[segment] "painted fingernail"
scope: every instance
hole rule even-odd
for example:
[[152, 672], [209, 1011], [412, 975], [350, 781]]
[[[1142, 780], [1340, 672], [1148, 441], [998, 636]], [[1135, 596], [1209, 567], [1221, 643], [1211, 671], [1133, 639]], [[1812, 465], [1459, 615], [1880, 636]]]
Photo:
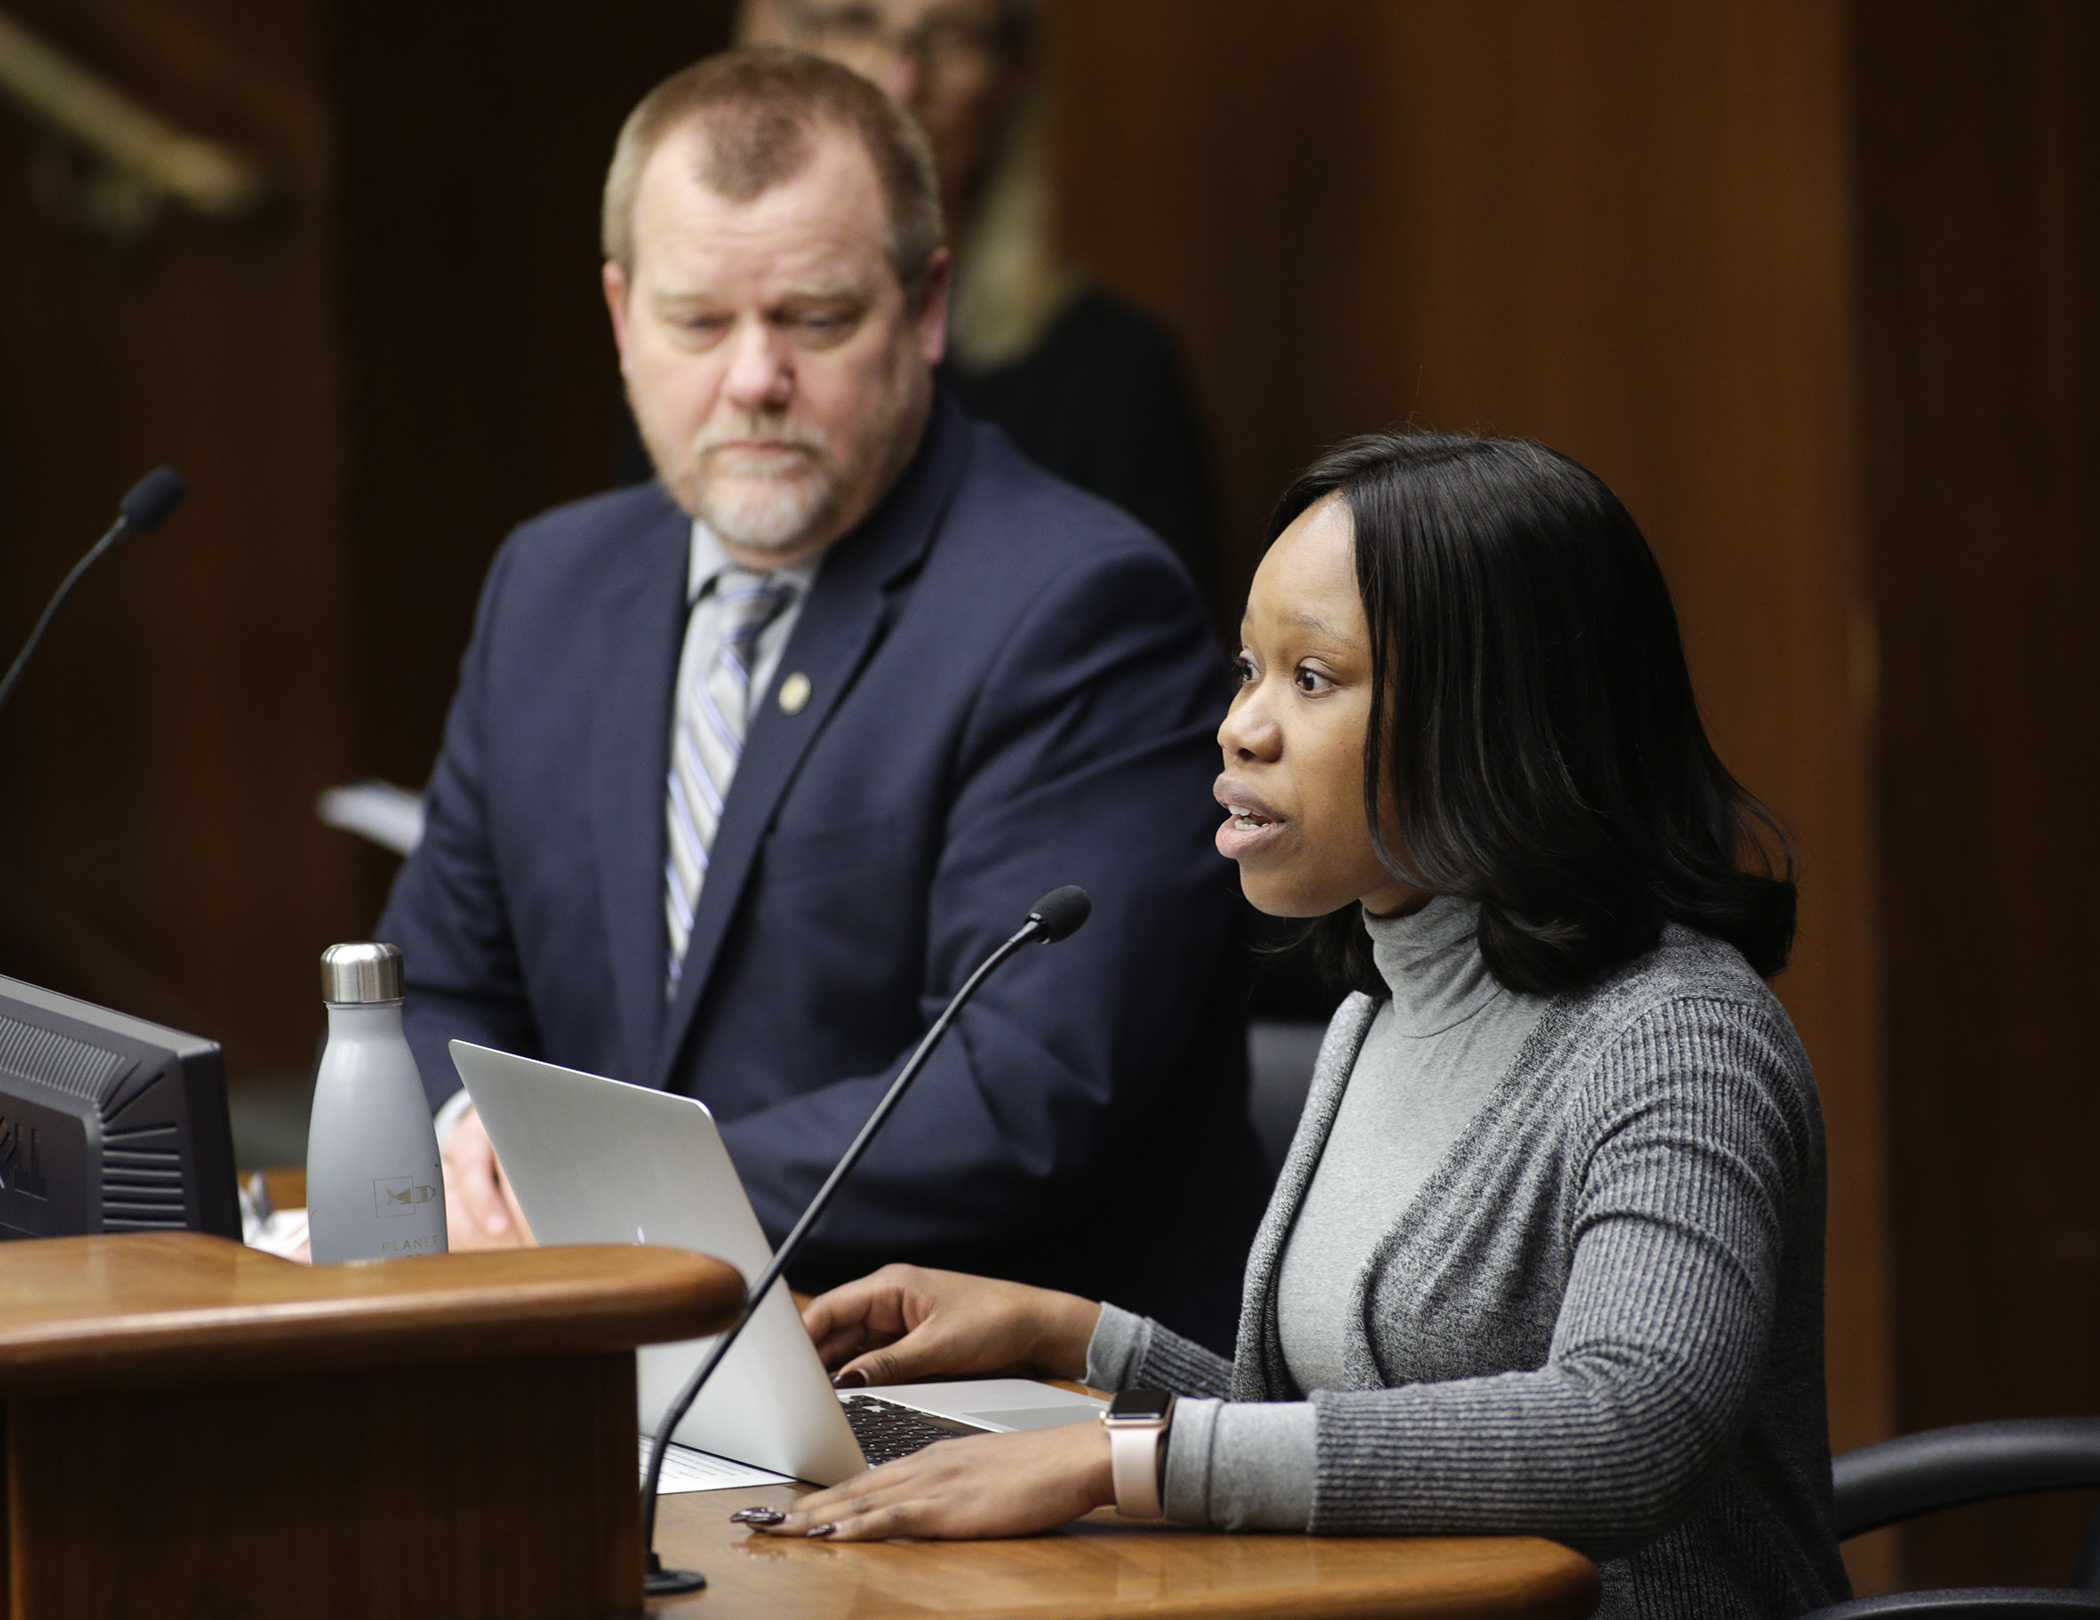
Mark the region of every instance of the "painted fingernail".
[[826, 1523], [815, 1526], [805, 1533], [811, 1538], [823, 1538], [832, 1535], [838, 1527], [833, 1523]]
[[767, 1506], [754, 1506], [740, 1509], [730, 1514], [730, 1522], [734, 1523], [770, 1526], [783, 1522], [787, 1515], [783, 1510]]
[[855, 1389], [865, 1387], [869, 1381], [864, 1369], [852, 1369], [836, 1375], [832, 1378], [831, 1383], [835, 1389]]

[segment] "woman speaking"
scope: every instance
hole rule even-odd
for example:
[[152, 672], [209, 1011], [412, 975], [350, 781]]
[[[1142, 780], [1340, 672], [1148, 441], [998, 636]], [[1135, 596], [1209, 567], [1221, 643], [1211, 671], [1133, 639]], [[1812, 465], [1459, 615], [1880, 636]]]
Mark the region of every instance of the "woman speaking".
[[1315, 465], [1284, 497], [1247, 604], [1236, 697], [1223, 727], [1219, 842], [1260, 910], [1313, 920], [1313, 946], [1352, 990], [1327, 1033], [1305, 1111], [1249, 1262], [1235, 1357], [1229, 1362], [1113, 1305], [976, 1277], [893, 1266], [815, 1300], [805, 1320], [842, 1386], [1030, 1366], [1123, 1392], [1109, 1423], [945, 1441], [780, 1510], [738, 1514], [771, 1534], [858, 1538], [1007, 1536], [1045, 1529], [1103, 1504], [1194, 1525], [1339, 1534], [1531, 1533], [1563, 1541], [1601, 1561], [1606, 1615], [1789, 1615], [1847, 1595], [1831, 1525], [1822, 1338], [1824, 1151], [1815, 1083], [1791, 1024], [1762, 980], [1784, 966], [1794, 929], [1794, 885], [1767, 870], [1764, 814], [1722, 767], [1703, 733], [1664, 579], [1635, 523], [1601, 481], [1567, 458], [1528, 442], [1413, 433], [1352, 440]]

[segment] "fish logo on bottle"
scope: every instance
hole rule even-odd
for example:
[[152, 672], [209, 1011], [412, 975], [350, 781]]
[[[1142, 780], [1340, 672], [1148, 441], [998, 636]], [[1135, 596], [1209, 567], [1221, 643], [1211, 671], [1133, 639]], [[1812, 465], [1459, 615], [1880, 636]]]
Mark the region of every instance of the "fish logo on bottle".
[[412, 1216], [419, 1206], [428, 1204], [441, 1195], [438, 1187], [418, 1181], [415, 1176], [398, 1176], [373, 1180], [375, 1214], [382, 1218]]

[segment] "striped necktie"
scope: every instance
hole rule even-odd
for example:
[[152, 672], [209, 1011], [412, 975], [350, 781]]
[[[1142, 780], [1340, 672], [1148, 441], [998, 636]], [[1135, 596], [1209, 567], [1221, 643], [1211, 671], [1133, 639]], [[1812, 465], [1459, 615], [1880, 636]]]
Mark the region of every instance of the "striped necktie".
[[668, 778], [667, 813], [666, 916], [669, 949], [666, 994], [676, 989], [712, 845], [747, 733], [755, 647], [766, 626], [786, 608], [794, 593], [793, 584], [731, 566], [718, 574], [713, 597], [718, 616], [716, 649], [711, 660], [693, 660], [679, 691]]

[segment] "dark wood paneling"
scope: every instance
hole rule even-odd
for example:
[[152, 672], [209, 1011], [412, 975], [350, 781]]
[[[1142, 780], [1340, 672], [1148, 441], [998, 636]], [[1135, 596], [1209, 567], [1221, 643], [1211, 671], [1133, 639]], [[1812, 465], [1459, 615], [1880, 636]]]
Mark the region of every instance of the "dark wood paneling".
[[323, 945], [360, 927], [345, 841], [314, 824], [313, 794], [348, 767], [338, 359], [330, 328], [334, 270], [327, 204], [330, 153], [312, 8], [263, 0], [185, 0], [147, 7], [116, 0], [30, 0], [9, 10], [160, 111], [264, 155], [284, 191], [273, 220], [234, 228], [174, 216], [129, 252], [57, 223], [34, 205], [28, 174], [35, 139], [10, 113], [0, 117], [0, 638], [11, 652], [57, 580], [105, 525], [128, 483], [163, 459], [187, 474], [193, 494], [167, 526], [111, 560], [74, 601], [0, 727], [0, 962], [29, 978], [225, 1040], [236, 1073], [298, 1066], [310, 1054], [318, 1020], [314, 959]]
[[353, 747], [359, 771], [419, 785], [430, 770], [485, 567], [509, 527], [545, 508], [607, 487], [619, 395], [617, 366], [598, 282], [599, 191], [620, 122], [654, 82], [728, 41], [732, 0], [632, 0], [613, 13], [574, 3], [541, 3], [502, 11], [371, 0], [335, 7], [332, 92], [341, 115], [343, 252], [342, 334], [349, 358], [351, 629], [348, 652], [360, 698]]
[[[1860, 0], [1854, 4], [1867, 461], [1882, 648], [1881, 841], [1901, 1349], [1900, 1414], [1905, 1429], [1994, 1417], [2095, 1411], [2100, 1370], [2100, 1065], [2091, 1043], [2100, 887], [2090, 855], [2100, 784], [2100, 550], [2093, 541], [2100, 482], [2100, 10], [2083, 0]], [[2019, 1501], [1950, 1518], [1910, 1537], [1907, 1561], [1921, 1581], [2062, 1581], [2091, 1497]]]
[[1322, 0], [1279, 11], [1251, 0], [1065, 0], [1056, 14], [1066, 213], [1074, 246], [1108, 283], [1167, 319], [1184, 344], [1218, 441], [1240, 578], [1251, 569], [1266, 504], [1325, 442], [1400, 422], [1531, 435], [1577, 455], [1613, 483], [1645, 526], [1670, 575], [1715, 741], [1734, 769], [1798, 828], [1804, 883], [1801, 949], [1778, 987], [1803, 1033], [1824, 1090], [1833, 1156], [1829, 1337], [1834, 1433], [1845, 1446], [1885, 1435], [1891, 1422], [1869, 779], [1871, 624], [1859, 523], [1842, 15], [1812, 0], [1616, 1], [1578, 7], [1521, 0], [1443, 7]]

